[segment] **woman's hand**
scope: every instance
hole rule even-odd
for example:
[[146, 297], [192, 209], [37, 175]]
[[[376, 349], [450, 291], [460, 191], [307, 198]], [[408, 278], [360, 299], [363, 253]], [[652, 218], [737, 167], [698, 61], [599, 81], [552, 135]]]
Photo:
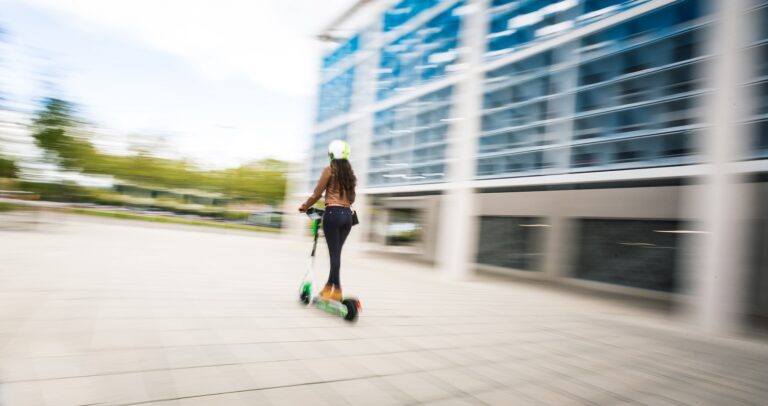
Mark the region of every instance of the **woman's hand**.
[[299, 212], [301, 213], [305, 213], [307, 209], [304, 205], [303, 205], [299, 207]]

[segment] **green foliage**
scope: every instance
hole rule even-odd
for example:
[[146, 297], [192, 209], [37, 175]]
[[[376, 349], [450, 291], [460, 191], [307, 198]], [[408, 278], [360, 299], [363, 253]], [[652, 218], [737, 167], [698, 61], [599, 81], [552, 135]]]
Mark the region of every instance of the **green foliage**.
[[89, 165], [98, 161], [97, 151], [87, 139], [75, 136], [77, 130], [80, 123], [76, 121], [74, 108], [71, 103], [58, 99], [50, 98], [43, 101], [43, 107], [38, 113], [32, 124], [33, 134], [37, 146], [41, 148], [49, 159], [56, 162], [66, 169], [71, 170], [89, 170]]
[[91, 192], [82, 187], [72, 183], [52, 183], [30, 182], [22, 181], [18, 183], [18, 189], [37, 194], [42, 200], [64, 202], [86, 202], [91, 200]]
[[24, 208], [24, 206], [16, 204], [10, 203], [0, 202], [0, 212], [4, 212], [11, 211], [20, 210]]
[[67, 211], [71, 213], [104, 217], [148, 221], [162, 223], [168, 223], [190, 225], [204, 226], [220, 228], [261, 232], [280, 233], [279, 229], [246, 225], [218, 223], [210, 221], [198, 220], [189, 220], [170, 217], [152, 216], [129, 213], [120, 213], [107, 211], [87, 209], [68, 209]]
[[16, 178], [18, 175], [18, 169], [14, 161], [12, 160], [0, 157], [0, 178]]
[[286, 163], [275, 160], [263, 160], [236, 168], [223, 170], [203, 171], [196, 168], [187, 161], [153, 157], [147, 150], [131, 156], [119, 156], [102, 153], [95, 148], [81, 128], [83, 123], [76, 118], [76, 110], [72, 104], [63, 100], [50, 98], [45, 100], [33, 123], [33, 135], [37, 145], [44, 150], [47, 157], [65, 169], [91, 174], [111, 175], [120, 181], [152, 188], [165, 189], [192, 189], [222, 194], [236, 200], [253, 201], [265, 204], [278, 204], [284, 197], [287, 179], [286, 175], [288, 168]]

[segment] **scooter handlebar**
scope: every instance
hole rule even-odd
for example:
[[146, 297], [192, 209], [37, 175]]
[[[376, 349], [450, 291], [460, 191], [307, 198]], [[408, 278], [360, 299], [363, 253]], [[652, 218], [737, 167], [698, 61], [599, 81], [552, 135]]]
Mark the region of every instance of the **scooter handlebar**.
[[320, 219], [323, 217], [324, 211], [323, 209], [313, 208], [315, 207], [310, 207], [310, 208], [306, 210], [306, 214], [309, 218], [314, 220], [316, 219]]

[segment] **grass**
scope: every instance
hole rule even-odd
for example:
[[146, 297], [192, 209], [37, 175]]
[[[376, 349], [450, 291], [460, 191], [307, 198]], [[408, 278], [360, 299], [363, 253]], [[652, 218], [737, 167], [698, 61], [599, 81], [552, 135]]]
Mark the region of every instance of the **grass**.
[[75, 214], [97, 216], [102, 217], [146, 221], [160, 223], [167, 223], [211, 227], [218, 228], [243, 230], [257, 232], [280, 233], [281, 229], [235, 224], [220, 223], [211, 221], [183, 219], [170, 217], [155, 216], [130, 213], [115, 212], [102, 210], [75, 208], [65, 210], [66, 212]]
[[28, 209], [26, 206], [17, 204], [4, 202], [0, 202], [0, 212], [4, 212], [11, 211], [19, 210]]

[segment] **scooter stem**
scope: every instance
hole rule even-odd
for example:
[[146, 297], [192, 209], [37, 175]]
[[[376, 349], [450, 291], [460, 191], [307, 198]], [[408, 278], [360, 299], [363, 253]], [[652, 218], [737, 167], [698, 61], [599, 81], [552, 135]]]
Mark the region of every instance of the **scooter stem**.
[[318, 239], [319, 230], [318, 232], [320, 220], [316, 219], [317, 220], [313, 220], [313, 227], [312, 225], [313, 232], [313, 236], [314, 238], [312, 251], [311, 253], [311, 257], [315, 256]]

